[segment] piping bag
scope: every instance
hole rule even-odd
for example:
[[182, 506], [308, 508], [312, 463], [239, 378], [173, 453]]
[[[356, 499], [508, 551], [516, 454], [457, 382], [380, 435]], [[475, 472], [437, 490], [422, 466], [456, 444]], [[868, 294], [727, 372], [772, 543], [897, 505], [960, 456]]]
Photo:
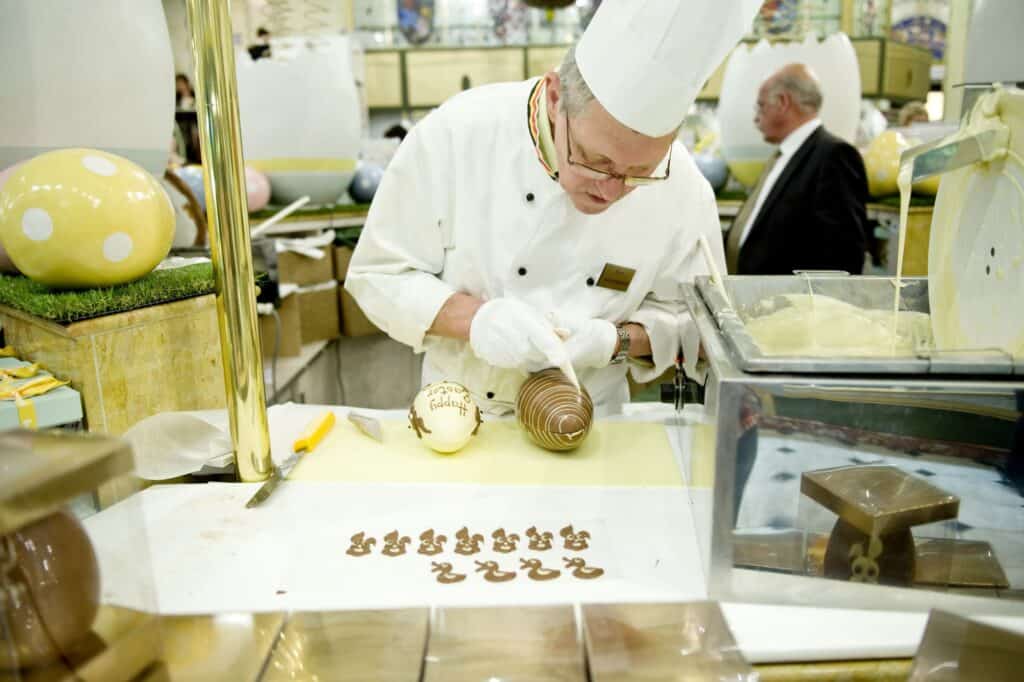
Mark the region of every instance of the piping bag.
[[[567, 355], [565, 360], [557, 366], [563, 373], [578, 392], [580, 392], [580, 385], [576, 374], [570, 359]], [[556, 326], [554, 329], [555, 333], [563, 343], [568, 339], [571, 333], [567, 328]], [[548, 313], [548, 319], [554, 323], [554, 313]]]

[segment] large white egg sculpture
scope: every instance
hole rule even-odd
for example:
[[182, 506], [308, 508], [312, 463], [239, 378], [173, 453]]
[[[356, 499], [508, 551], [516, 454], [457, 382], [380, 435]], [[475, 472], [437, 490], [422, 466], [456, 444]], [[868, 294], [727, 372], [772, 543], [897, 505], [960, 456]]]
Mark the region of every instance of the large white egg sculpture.
[[312, 204], [334, 203], [344, 194], [356, 170], [361, 134], [361, 114], [352, 70], [350, 40], [343, 35], [275, 39], [272, 43], [272, 57], [253, 61], [246, 51], [236, 54], [241, 126], [246, 164], [268, 176], [274, 202], [286, 204], [308, 194]]
[[717, 112], [722, 132], [722, 152], [734, 176], [749, 189], [755, 184], [765, 163], [775, 150], [775, 146], [765, 142], [754, 121], [758, 89], [764, 80], [788, 63], [805, 63], [816, 73], [821, 83], [823, 104], [820, 116], [825, 127], [832, 133], [854, 144], [858, 127], [861, 95], [859, 65], [851, 42], [845, 34], [836, 33], [821, 41], [811, 36], [800, 42], [770, 44], [763, 40], [754, 45], [740, 44], [732, 53], [724, 73]]
[[417, 395], [409, 413], [409, 422], [418, 439], [435, 451], [444, 454], [450, 454], [462, 449], [477, 432], [481, 423], [481, 414], [469, 391], [459, 383], [442, 381], [425, 386]]
[[90, 2], [68, 2], [64, 0], [33, 0], [29, 2], [4, 2], [0, 15], [0, 64], [4, 64], [0, 101], [0, 168], [54, 149], [82, 147], [110, 152], [137, 164], [159, 178], [167, 164], [174, 121], [174, 68], [167, 24], [161, 0], [94, 0]]

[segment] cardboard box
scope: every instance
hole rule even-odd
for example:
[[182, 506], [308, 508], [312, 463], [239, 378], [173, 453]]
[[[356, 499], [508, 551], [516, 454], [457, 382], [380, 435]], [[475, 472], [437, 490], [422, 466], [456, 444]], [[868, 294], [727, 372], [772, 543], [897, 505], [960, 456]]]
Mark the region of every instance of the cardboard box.
[[302, 345], [321, 340], [331, 340], [341, 336], [338, 300], [338, 283], [333, 281], [328, 283], [301, 290], [296, 294], [298, 301]]
[[324, 258], [316, 259], [288, 251], [277, 254], [278, 272], [278, 283], [293, 283], [303, 287], [330, 281], [335, 279], [334, 272], [334, 261], [332, 254], [333, 247], [329, 245], [321, 250], [325, 253]]
[[336, 280], [343, 283], [345, 279], [353, 253], [353, 249], [348, 246], [336, 246], [333, 248], [334, 270]]
[[[280, 322], [280, 334], [277, 352], [278, 357], [295, 357], [301, 353], [302, 337], [298, 294], [293, 293], [282, 299], [277, 311]], [[273, 315], [260, 315], [259, 323], [262, 353], [263, 358], [273, 358], [274, 354], [275, 336], [277, 332], [276, 323]]]
[[384, 333], [373, 324], [365, 315], [352, 295], [343, 288], [340, 288], [340, 297], [342, 332], [344, 336], [355, 337], [374, 335]]

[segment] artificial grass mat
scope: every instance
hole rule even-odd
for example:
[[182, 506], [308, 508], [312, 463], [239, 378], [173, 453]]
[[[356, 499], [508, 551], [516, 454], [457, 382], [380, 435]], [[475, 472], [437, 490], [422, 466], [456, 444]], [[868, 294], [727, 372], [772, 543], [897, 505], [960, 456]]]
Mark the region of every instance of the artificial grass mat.
[[23, 276], [0, 275], [0, 304], [61, 324], [65, 324], [203, 295], [215, 292], [211, 263], [199, 263], [183, 267], [155, 271], [133, 282], [110, 287], [82, 290], [54, 290]]

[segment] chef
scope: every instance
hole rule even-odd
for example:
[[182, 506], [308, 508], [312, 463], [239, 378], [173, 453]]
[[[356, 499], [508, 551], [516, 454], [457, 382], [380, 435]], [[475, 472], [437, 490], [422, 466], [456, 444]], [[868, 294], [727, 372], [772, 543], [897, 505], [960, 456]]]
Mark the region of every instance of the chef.
[[445, 379], [463, 383], [488, 413], [511, 411], [519, 387], [531, 371], [571, 364], [602, 415], [617, 412], [628, 399], [627, 370], [638, 383], [653, 380], [672, 365], [682, 344], [685, 365], [692, 371], [697, 358], [698, 336], [680, 301], [680, 285], [710, 271], [697, 241], [704, 236], [720, 271], [726, 271], [715, 197], [683, 146], [675, 142], [677, 131], [705, 80], [748, 29], [761, 0], [606, 0], [557, 71], [525, 82], [486, 85], [456, 95], [416, 125], [398, 149], [376, 194], [344, 284], [370, 319], [393, 338], [424, 354], [423, 383]]

